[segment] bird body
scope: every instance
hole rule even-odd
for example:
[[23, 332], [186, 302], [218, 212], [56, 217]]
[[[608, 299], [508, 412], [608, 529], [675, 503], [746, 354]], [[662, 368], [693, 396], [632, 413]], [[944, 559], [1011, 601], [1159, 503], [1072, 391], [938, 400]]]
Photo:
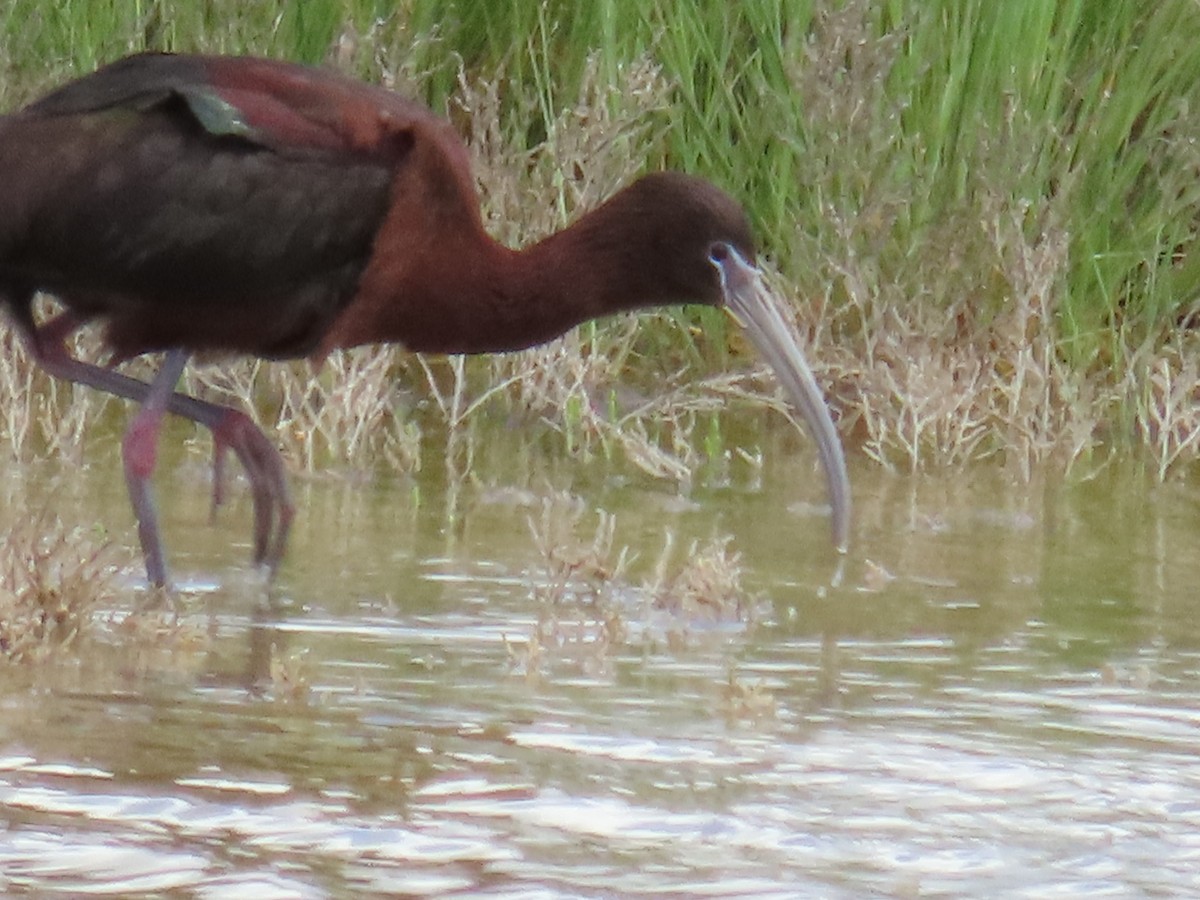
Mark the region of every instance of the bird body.
[[[258, 58], [143, 54], [116, 61], [0, 119], [0, 297], [39, 361], [55, 374], [145, 403], [126, 439], [126, 468], [152, 581], [165, 582], [165, 568], [146, 544], [159, 542], [147, 484], [161, 415], [176, 412], [214, 429], [219, 459], [227, 446], [236, 452], [251, 475], [257, 509], [256, 556], [273, 565], [281, 551], [291, 511], [278, 454], [241, 414], [173, 392], [187, 356], [197, 352], [236, 352], [271, 358], [322, 357], [339, 348], [389, 341], [418, 352], [477, 353], [516, 350], [547, 341], [585, 320], [668, 303], [730, 304], [730, 284], [754, 292], [729, 266], [752, 267], [755, 248], [741, 205], [706, 181], [676, 173], [648, 174], [569, 227], [521, 251], [494, 241], [484, 229], [466, 147], [449, 124], [417, 102], [326, 70]], [[148, 384], [68, 358], [61, 340], [73, 327], [92, 318], [104, 322], [106, 344], [116, 361], [159, 350], [169, 353], [163, 376]], [[36, 324], [32, 300], [38, 290], [56, 295], [68, 311], [57, 323]], [[821, 400], [823, 443], [838, 443]]]
[[[75, 311], [108, 320], [108, 344], [119, 358], [181, 346], [191, 351], [230, 350], [274, 359], [327, 353], [337, 348], [388, 340], [418, 351], [476, 353], [520, 349], [552, 338], [589, 318], [663, 300], [627, 277], [640, 266], [659, 268], [654, 248], [617, 273], [618, 286], [586, 281], [568, 304], [546, 265], [579, 272], [588, 235], [609, 236], [597, 223], [532, 248], [525, 257], [494, 242], [483, 227], [465, 148], [448, 124], [404, 97], [325, 71], [264, 59], [145, 54], [124, 59], [41, 99], [0, 124], [0, 172], [22, 172], [0, 199], [0, 253], [4, 276], [56, 294]], [[750, 232], [740, 208], [730, 201], [723, 210], [749, 248]], [[630, 207], [654, 205], [653, 189], [648, 198], [592, 214], [610, 218]], [[662, 174], [696, 189], [707, 184], [681, 175]], [[636, 237], [622, 251], [636, 256]]]
[[[83, 316], [100, 315], [108, 321], [108, 344], [121, 358], [179, 346], [192, 350], [232, 350], [272, 358], [300, 356], [313, 352], [340, 312], [350, 305], [388, 209], [391, 187], [417, 140], [446, 141], [445, 126], [421, 107], [394, 94], [324, 72], [265, 60], [153, 55], [130, 57], [70, 84], [0, 122], [0, 172], [22, 172], [20, 180], [6, 178], [0, 201], [0, 276], [53, 292]], [[469, 210], [473, 198], [466, 183], [460, 205]]]

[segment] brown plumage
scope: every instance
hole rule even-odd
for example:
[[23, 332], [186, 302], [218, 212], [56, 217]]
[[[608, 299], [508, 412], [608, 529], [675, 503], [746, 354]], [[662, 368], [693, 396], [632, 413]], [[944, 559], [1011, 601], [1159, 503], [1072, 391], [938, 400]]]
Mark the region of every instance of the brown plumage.
[[[418, 103], [331, 72], [264, 59], [147, 54], [121, 59], [0, 120], [0, 297], [39, 361], [53, 374], [143, 402], [124, 440], [125, 466], [151, 582], [167, 582], [149, 483], [159, 423], [168, 410], [212, 428], [219, 462], [231, 448], [247, 468], [256, 503], [256, 560], [274, 568], [282, 554], [292, 511], [282, 464], [273, 445], [243, 414], [173, 392], [189, 354], [218, 349], [270, 358], [323, 357], [335, 348], [394, 341], [415, 352], [474, 353], [509, 351], [547, 341], [581, 322], [614, 313], [673, 303], [728, 304], [746, 323], [797, 400], [817, 437], [833, 494], [836, 542], [846, 545], [848, 498], [840, 447], [818, 391], [778, 316], [759, 295], [750, 228], [741, 206], [710, 183], [678, 173], [646, 175], [568, 228], [520, 252], [494, 242], [483, 227], [465, 148], [449, 125]], [[149, 385], [69, 358], [61, 341], [74, 327], [93, 318], [104, 322], [106, 344], [118, 360], [158, 350], [168, 353], [160, 375]], [[56, 295], [68, 310], [58, 321], [35, 324], [31, 303], [37, 290]]]

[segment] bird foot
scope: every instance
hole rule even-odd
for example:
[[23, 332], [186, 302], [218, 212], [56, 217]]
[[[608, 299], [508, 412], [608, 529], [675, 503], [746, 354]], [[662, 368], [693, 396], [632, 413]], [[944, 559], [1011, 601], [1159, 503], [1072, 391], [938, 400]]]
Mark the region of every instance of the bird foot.
[[243, 466], [250, 483], [254, 509], [254, 563], [265, 566], [272, 575], [277, 568], [284, 552], [295, 510], [289, 491], [284, 463], [277, 448], [247, 414], [233, 409], [223, 409], [220, 417], [211, 427], [214, 443], [212, 510], [213, 518], [224, 501], [225, 460], [227, 452], [232, 451]]

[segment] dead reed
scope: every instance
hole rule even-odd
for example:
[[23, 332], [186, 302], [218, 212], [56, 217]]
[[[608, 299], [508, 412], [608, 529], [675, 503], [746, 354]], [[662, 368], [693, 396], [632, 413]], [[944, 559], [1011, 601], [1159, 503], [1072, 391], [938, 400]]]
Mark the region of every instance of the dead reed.
[[21, 517], [10, 525], [0, 560], [0, 659], [17, 663], [38, 663], [65, 650], [75, 651], [96, 637], [99, 614], [118, 596], [119, 551], [105, 542], [94, 539], [83, 526], [66, 526], [60, 517], [45, 511]]
[[529, 530], [541, 565], [531, 576], [539, 618], [524, 642], [508, 644], [512, 667], [531, 679], [563, 664], [595, 675], [606, 671], [614, 654], [634, 646], [648, 652], [654, 648], [683, 649], [694, 635], [719, 625], [743, 628], [754, 624], [760, 612], [760, 600], [744, 589], [739, 554], [731, 550], [729, 535], [691, 543], [683, 554], [678, 553], [674, 534], [666, 533], [661, 554], [646, 577], [639, 579], [631, 574], [634, 561], [628, 547], [616, 545], [616, 516], [599, 509], [593, 515], [579, 498], [560, 492], [544, 497], [538, 515], [528, 518]]

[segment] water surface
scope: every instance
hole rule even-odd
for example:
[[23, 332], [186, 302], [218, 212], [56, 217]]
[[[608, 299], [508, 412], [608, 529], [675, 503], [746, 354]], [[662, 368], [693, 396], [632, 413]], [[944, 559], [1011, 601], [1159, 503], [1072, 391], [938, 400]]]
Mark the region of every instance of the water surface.
[[[806, 447], [768, 446], [762, 471], [740, 464], [686, 493], [599, 461], [547, 459], [514, 441], [496, 440], [466, 481], [453, 485], [435, 463], [417, 480], [302, 480], [294, 542], [270, 600], [246, 573], [250, 510], [238, 500], [209, 525], [201, 456], [165, 463], [160, 490], [181, 615], [196, 637], [156, 660], [123, 648], [115, 624], [107, 657], [0, 676], [0, 889], [10, 892], [220, 897], [431, 896], [1127, 896], [1200, 893], [1200, 620], [1195, 615], [1200, 508], [1193, 479], [1156, 487], [1131, 467], [1109, 467], [1090, 480], [1017, 482], [994, 467], [938, 476], [895, 476], [855, 463], [856, 544], [844, 563], [830, 550], [819, 477]], [[568, 589], [553, 640], [530, 643], [545, 610], [547, 568], [526, 523], [558, 491], [578, 497], [589, 540], [597, 508], [617, 516], [615, 542], [639, 557], [604, 601], [621, 614], [624, 637], [614, 645]], [[760, 597], [751, 622], [654, 610], [644, 589], [669, 530], [680, 553], [693, 540], [729, 535], [746, 592]], [[134, 541], [114, 447], [98, 446], [84, 469], [51, 459], [7, 473], [6, 506], [38, 509], [49, 499], [70, 521], [102, 523], [118, 543]], [[132, 569], [112, 622], [130, 614], [142, 595]]]

